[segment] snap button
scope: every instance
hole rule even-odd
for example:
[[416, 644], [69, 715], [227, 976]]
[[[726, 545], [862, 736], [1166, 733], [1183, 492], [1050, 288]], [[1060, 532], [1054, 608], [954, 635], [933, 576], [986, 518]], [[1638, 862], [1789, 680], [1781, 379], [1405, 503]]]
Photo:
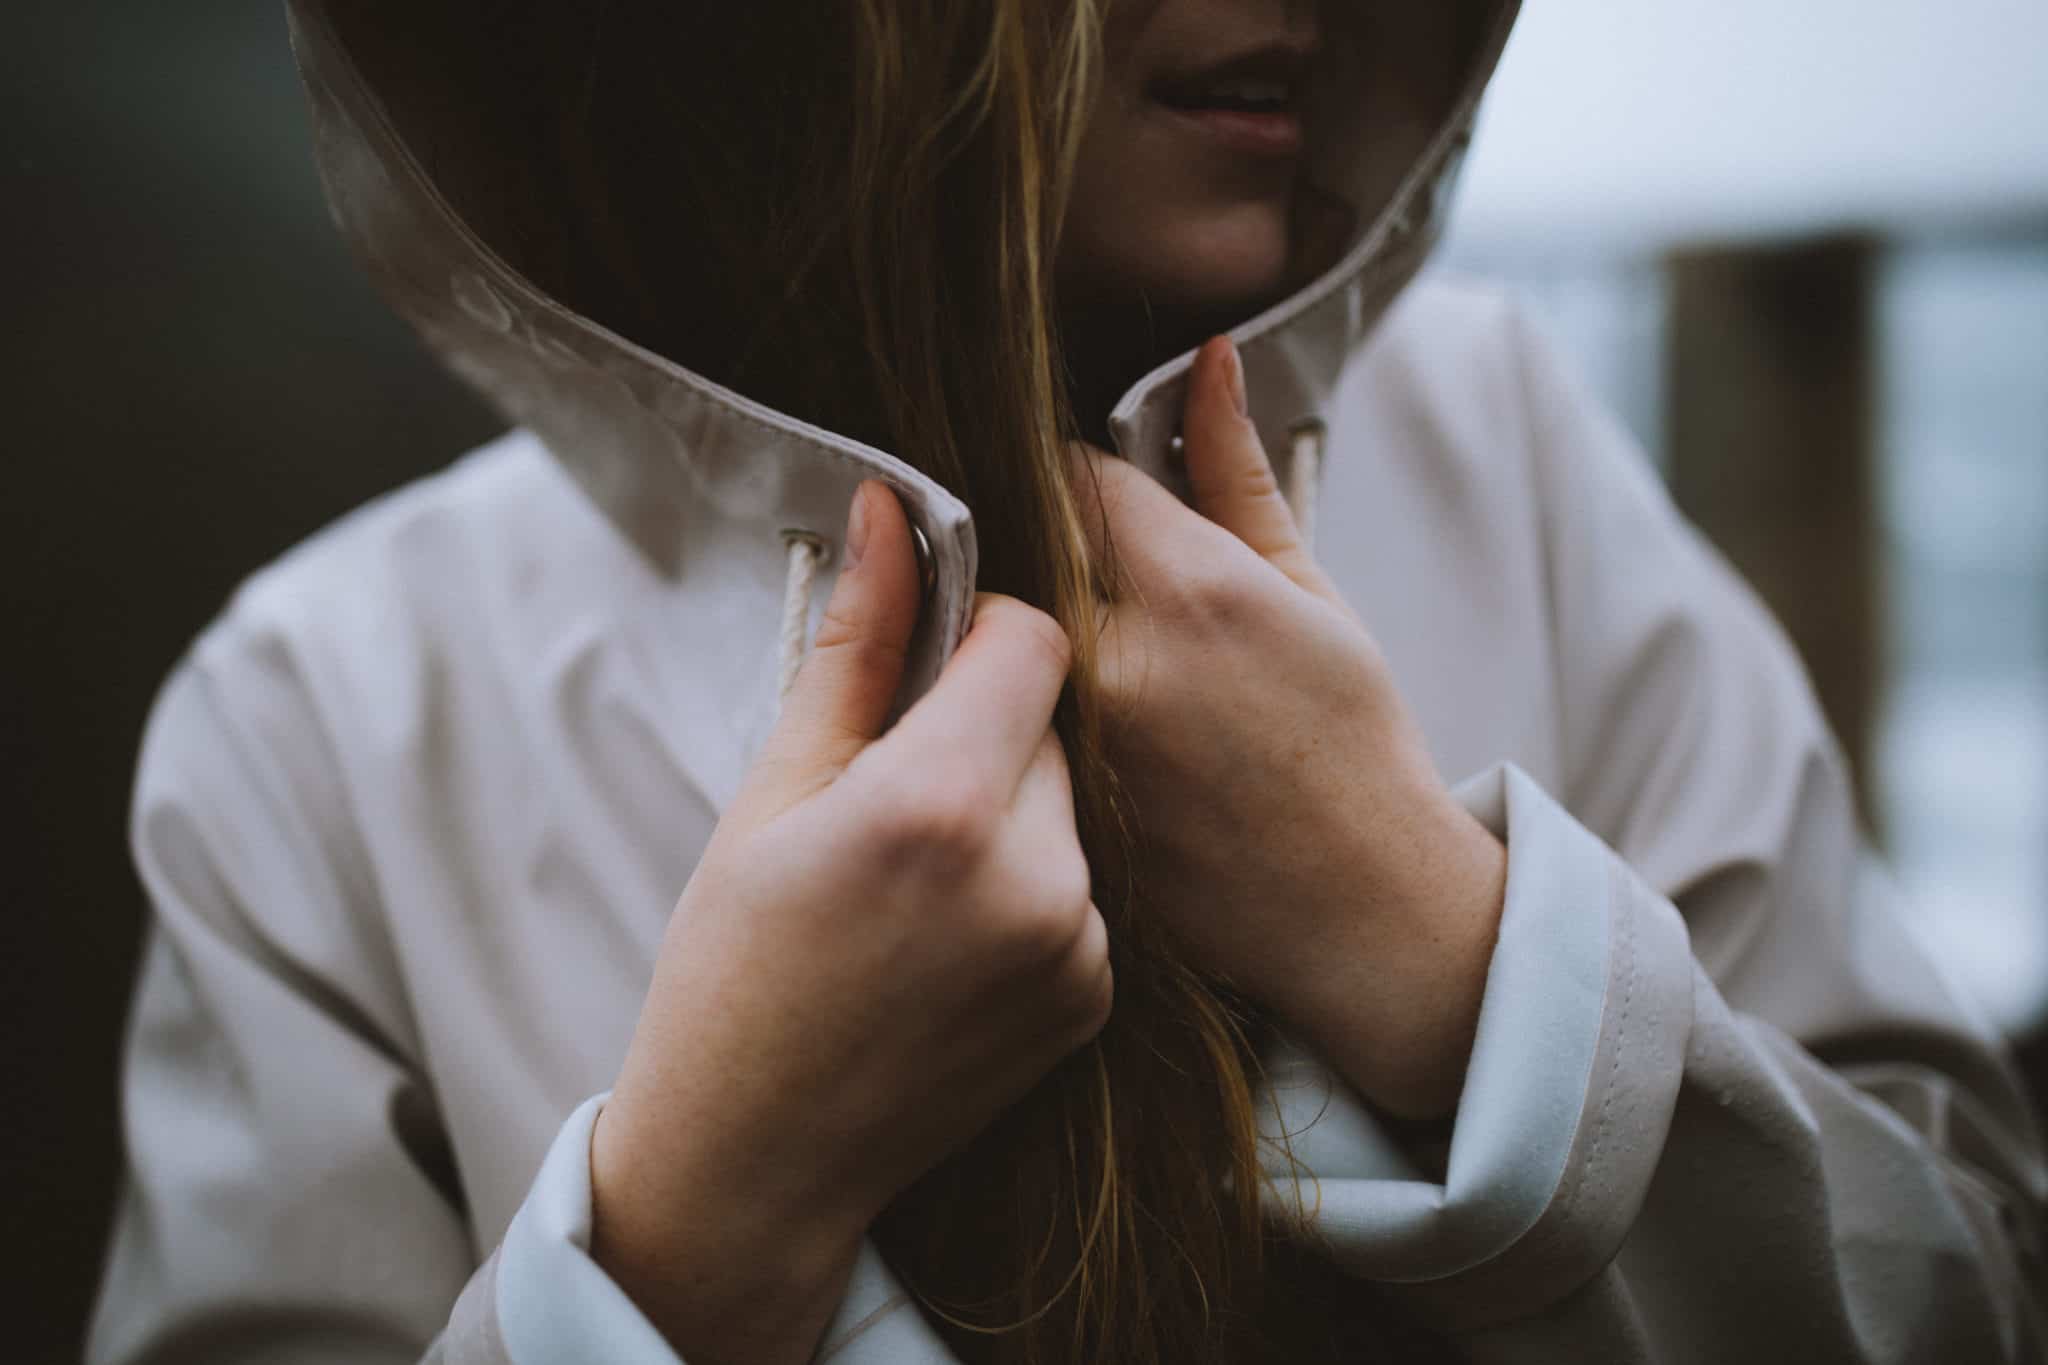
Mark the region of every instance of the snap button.
[[911, 531], [923, 597], [928, 600], [934, 590], [936, 577], [935, 557], [924, 530], [912, 522]]

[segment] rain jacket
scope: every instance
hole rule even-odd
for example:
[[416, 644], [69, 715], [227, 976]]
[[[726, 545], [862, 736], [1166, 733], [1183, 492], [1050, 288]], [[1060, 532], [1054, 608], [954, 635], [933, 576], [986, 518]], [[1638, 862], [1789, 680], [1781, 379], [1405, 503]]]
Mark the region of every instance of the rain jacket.
[[[252, 579], [174, 671], [149, 724], [133, 808], [133, 846], [155, 908], [124, 1073], [129, 1175], [89, 1352], [92, 1361], [676, 1365], [677, 1357], [589, 1255], [591, 1126], [634, 1027], [666, 917], [772, 718], [790, 527], [833, 540], [859, 479], [887, 480], [924, 540], [930, 586], [906, 690], [927, 687], [967, 623], [976, 573], [975, 527], [960, 501], [898, 459], [750, 402], [612, 334], [535, 290], [436, 185], [463, 148], [349, 40], [344, 7], [294, 0], [293, 27], [337, 218], [397, 305], [518, 427], [449, 469], [357, 512]], [[1458, 97], [1385, 174], [1363, 129], [1335, 142], [1321, 173], [1357, 196], [1359, 235], [1327, 274], [1238, 329], [1254, 417], [1288, 481], [1318, 480], [1321, 560], [1377, 638], [1448, 782], [1508, 847], [1506, 901], [1460, 1107], [1434, 1148], [1392, 1131], [1317, 1058], [1292, 1049], [1272, 1058], [1277, 1095], [1340, 1264], [1482, 1362], [1985, 1362], [2040, 1358], [2033, 1250], [2045, 1174], [2029, 1111], [1997, 1044], [1909, 939], [1857, 829], [1843, 765], [1787, 641], [1746, 589], [1675, 512], [1641, 457], [1509, 305], [1484, 289], [1418, 273], [1515, 6], [1492, 14]], [[951, 1358], [871, 1246], [819, 1351], [837, 1365], [907, 1365]], [[1119, 453], [1163, 478], [1189, 364], [1185, 356], [1144, 377], [1114, 409]]]

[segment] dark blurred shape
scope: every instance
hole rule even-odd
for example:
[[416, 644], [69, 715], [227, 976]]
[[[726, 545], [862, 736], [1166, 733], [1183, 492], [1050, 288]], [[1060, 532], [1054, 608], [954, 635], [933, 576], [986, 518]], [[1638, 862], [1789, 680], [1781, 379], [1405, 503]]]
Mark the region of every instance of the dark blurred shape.
[[1800, 649], [1826, 713], [1854, 766], [1865, 820], [1875, 822], [1871, 755], [1882, 675], [1877, 584], [1874, 289], [1882, 253], [1876, 243], [1859, 236], [1798, 243], [1683, 251], [1669, 258], [1664, 429], [1669, 481], [1676, 501], [1761, 594]]
[[0, 967], [7, 1123], [0, 1125], [0, 1165], [9, 1183], [0, 1272], [17, 1304], [0, 1358], [21, 1362], [73, 1360], [96, 1281], [117, 1165], [116, 1060], [144, 904], [125, 850], [125, 809], [142, 722], [156, 685], [241, 577], [352, 505], [439, 464], [492, 433], [498, 423], [426, 357], [345, 260], [321, 202], [280, 5], [184, 0], [177, 5], [11, 5], [1, 63], [0, 246], [9, 324], [0, 340], [8, 464], [4, 589], [10, 634], [4, 723], [7, 909]]

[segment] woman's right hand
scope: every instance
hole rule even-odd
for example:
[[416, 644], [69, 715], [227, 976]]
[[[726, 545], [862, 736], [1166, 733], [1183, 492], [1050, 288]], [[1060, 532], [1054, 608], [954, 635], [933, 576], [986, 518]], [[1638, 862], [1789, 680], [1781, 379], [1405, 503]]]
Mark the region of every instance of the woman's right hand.
[[921, 597], [908, 524], [892, 493], [874, 482], [859, 488], [849, 522], [845, 566], [775, 731], [716, 830], [671, 919], [629, 1053], [593, 1136], [594, 1256], [693, 1365], [806, 1360], [832, 1315], [868, 1224], [898, 1192], [985, 1126], [1107, 1021], [1112, 992], [1105, 931], [1076, 832], [1067, 769], [1050, 720], [1069, 669], [1069, 644], [1052, 618], [1013, 599], [983, 594], [971, 630], [933, 688], [884, 734]]

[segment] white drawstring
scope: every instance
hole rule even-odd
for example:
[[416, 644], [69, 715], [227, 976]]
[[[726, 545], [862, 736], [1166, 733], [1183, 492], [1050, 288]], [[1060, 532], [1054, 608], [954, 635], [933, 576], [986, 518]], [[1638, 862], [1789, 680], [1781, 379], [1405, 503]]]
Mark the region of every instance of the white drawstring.
[[806, 652], [810, 603], [817, 574], [827, 556], [828, 548], [823, 540], [811, 533], [799, 530], [785, 530], [783, 534], [787, 550], [786, 583], [781, 622], [778, 697], [785, 697], [792, 687]]
[[1291, 435], [1291, 457], [1287, 482], [1286, 497], [1305, 547], [1314, 549], [1323, 453], [1326, 429], [1320, 421], [1309, 421], [1296, 426]]

